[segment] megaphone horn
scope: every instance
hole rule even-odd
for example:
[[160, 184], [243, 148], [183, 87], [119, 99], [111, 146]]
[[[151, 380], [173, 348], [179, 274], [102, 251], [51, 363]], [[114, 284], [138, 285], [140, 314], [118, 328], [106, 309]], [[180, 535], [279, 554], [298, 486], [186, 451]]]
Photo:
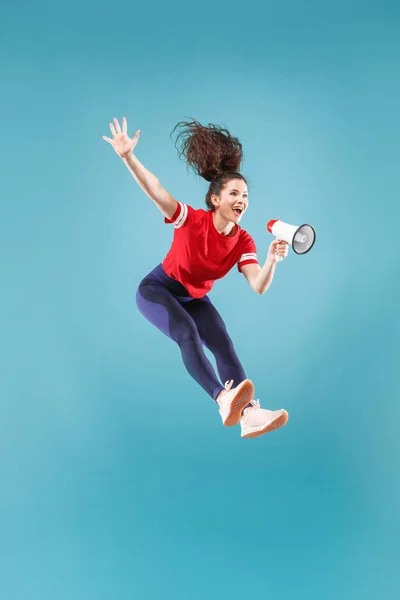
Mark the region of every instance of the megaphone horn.
[[[315, 229], [310, 224], [304, 224], [300, 226], [287, 224], [279, 219], [275, 220], [270, 220], [267, 225], [267, 230], [278, 238], [287, 242], [291, 245], [295, 253], [300, 255], [308, 253], [315, 243], [316, 235]], [[282, 257], [277, 257], [277, 262], [281, 261]]]

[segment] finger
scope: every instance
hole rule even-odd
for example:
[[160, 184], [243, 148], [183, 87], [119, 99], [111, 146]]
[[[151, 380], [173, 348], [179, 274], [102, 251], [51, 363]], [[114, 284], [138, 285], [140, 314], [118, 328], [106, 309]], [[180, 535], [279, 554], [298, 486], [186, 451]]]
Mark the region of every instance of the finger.
[[110, 124], [110, 128], [111, 132], [114, 137], [117, 135], [116, 132], [116, 131], [113, 124], [111, 122]]
[[122, 132], [127, 135], [127, 119], [124, 117], [123, 116], [122, 123]]
[[139, 129], [135, 134], [132, 141], [133, 143], [133, 148], [135, 147], [139, 139], [141, 131]]
[[116, 128], [117, 133], [121, 133], [121, 129], [118, 121], [115, 117], [113, 120]]

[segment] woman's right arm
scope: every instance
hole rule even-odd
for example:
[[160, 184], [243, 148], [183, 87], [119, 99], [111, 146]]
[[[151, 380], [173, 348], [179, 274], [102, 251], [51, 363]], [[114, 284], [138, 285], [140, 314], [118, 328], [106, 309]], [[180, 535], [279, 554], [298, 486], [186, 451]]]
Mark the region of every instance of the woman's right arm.
[[114, 149], [121, 158], [136, 181], [141, 188], [153, 201], [165, 217], [169, 219], [175, 214], [178, 204], [176, 200], [163, 188], [157, 177], [144, 167], [133, 153], [133, 150], [137, 143], [140, 135], [140, 130], [138, 130], [133, 138], [129, 138], [127, 134], [127, 120], [123, 118], [121, 130], [118, 120], [114, 119], [115, 126], [110, 123], [110, 130], [113, 135], [113, 139], [103, 136], [103, 139], [112, 145]]

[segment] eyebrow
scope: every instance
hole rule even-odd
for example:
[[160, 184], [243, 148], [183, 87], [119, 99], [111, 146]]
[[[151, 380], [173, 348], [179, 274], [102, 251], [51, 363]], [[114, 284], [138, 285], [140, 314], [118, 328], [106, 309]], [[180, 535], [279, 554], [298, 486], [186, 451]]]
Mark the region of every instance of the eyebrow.
[[[235, 188], [233, 188], [229, 191], [234, 191], [238, 192], [240, 191]], [[247, 191], [242, 192], [247, 194], [249, 192]]]

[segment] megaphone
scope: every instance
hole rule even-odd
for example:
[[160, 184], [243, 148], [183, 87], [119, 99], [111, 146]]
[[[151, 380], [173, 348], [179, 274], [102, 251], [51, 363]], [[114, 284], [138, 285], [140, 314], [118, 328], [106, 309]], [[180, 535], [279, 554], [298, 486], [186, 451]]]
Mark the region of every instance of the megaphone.
[[[314, 245], [316, 237], [315, 229], [310, 224], [304, 224], [300, 226], [292, 225], [285, 223], [279, 219], [277, 220], [270, 220], [267, 225], [267, 230], [278, 238], [287, 242], [292, 246], [294, 252], [299, 255], [306, 254]], [[276, 257], [277, 263], [281, 261], [283, 257], [278, 256]]]

